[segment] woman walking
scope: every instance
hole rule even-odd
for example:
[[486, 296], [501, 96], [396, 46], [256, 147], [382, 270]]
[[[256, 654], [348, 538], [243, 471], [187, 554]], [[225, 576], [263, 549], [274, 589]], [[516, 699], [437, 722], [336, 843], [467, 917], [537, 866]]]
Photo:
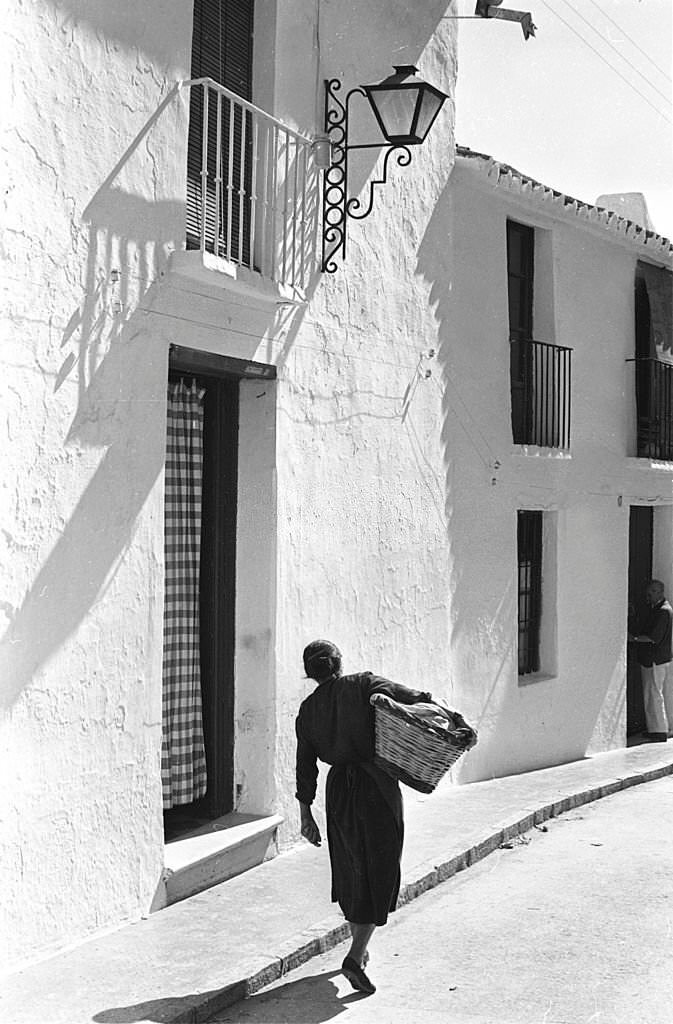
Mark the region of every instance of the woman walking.
[[301, 704], [297, 718], [296, 796], [300, 804], [302, 836], [318, 847], [322, 839], [311, 809], [316, 793], [319, 760], [331, 765], [326, 784], [327, 835], [332, 877], [332, 902], [338, 902], [351, 928], [352, 943], [341, 969], [354, 989], [370, 994], [376, 990], [364, 970], [368, 960], [367, 947], [375, 928], [386, 923], [388, 913], [395, 909], [400, 886], [400, 863], [404, 833], [402, 796], [397, 782], [374, 765], [374, 711], [369, 701], [373, 693], [382, 693], [405, 705], [432, 700], [431, 695], [365, 672], [345, 676], [341, 674], [342, 657], [337, 647], [329, 641], [317, 640], [305, 647], [303, 658], [306, 675], [319, 685]]

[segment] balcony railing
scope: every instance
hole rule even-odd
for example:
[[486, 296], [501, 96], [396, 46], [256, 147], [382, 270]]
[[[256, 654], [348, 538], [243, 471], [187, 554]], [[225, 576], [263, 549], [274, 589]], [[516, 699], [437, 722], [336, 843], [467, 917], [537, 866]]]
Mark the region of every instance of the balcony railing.
[[570, 447], [571, 365], [571, 348], [530, 340], [512, 339], [510, 353], [511, 404], [513, 441], [518, 444], [529, 444], [544, 447], [566, 449]]
[[317, 229], [317, 201], [316, 174], [311, 155], [311, 141], [211, 79], [203, 78], [185, 83], [191, 88], [188, 157], [187, 246], [208, 252], [255, 271], [274, 282], [304, 291], [315, 264]]
[[673, 460], [673, 365], [654, 358], [638, 358], [630, 361], [635, 362], [635, 380], [637, 423], [637, 457]]

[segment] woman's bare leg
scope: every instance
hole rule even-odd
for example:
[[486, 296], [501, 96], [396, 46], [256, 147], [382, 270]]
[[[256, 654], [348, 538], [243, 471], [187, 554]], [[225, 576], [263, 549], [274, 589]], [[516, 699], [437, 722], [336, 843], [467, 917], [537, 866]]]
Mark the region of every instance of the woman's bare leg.
[[351, 946], [347, 955], [353, 959], [360, 967], [364, 966], [368, 958], [367, 951], [367, 946], [376, 927], [374, 924], [360, 924], [349, 922], [352, 938]]

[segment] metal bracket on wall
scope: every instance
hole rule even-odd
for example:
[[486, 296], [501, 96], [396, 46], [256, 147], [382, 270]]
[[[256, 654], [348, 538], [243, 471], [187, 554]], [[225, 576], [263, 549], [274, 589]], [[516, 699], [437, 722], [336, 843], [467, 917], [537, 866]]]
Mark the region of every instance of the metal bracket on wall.
[[[367, 98], [363, 88], [355, 87], [348, 92], [343, 103], [337, 94], [342, 87], [339, 78], [325, 81], [325, 127], [331, 150], [331, 162], [324, 175], [323, 190], [323, 211], [322, 270], [329, 273], [336, 272], [338, 265], [334, 257], [338, 255], [344, 260], [346, 248], [346, 226], [348, 217], [360, 220], [365, 219], [372, 211], [375, 187], [387, 183], [388, 163], [393, 151], [398, 165], [407, 166], [411, 160], [411, 153], [406, 145], [394, 145], [384, 142], [368, 144], [348, 144], [349, 103], [352, 97], [357, 94]], [[348, 155], [353, 150], [372, 148], [387, 150], [384, 160], [382, 176], [369, 182], [369, 200], [364, 205], [359, 197], [348, 197]]]

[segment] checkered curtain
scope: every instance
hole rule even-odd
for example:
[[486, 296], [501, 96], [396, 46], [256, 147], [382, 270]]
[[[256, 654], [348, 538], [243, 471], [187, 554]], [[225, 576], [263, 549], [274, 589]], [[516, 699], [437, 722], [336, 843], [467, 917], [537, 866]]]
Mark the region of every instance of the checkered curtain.
[[192, 802], [205, 794], [206, 788], [206, 765], [203, 736], [199, 636], [199, 570], [200, 552], [204, 390], [193, 381], [188, 387], [182, 380], [168, 386], [167, 448], [165, 474], [165, 582], [163, 662], [162, 755], [161, 764], [164, 808], [168, 808]]

